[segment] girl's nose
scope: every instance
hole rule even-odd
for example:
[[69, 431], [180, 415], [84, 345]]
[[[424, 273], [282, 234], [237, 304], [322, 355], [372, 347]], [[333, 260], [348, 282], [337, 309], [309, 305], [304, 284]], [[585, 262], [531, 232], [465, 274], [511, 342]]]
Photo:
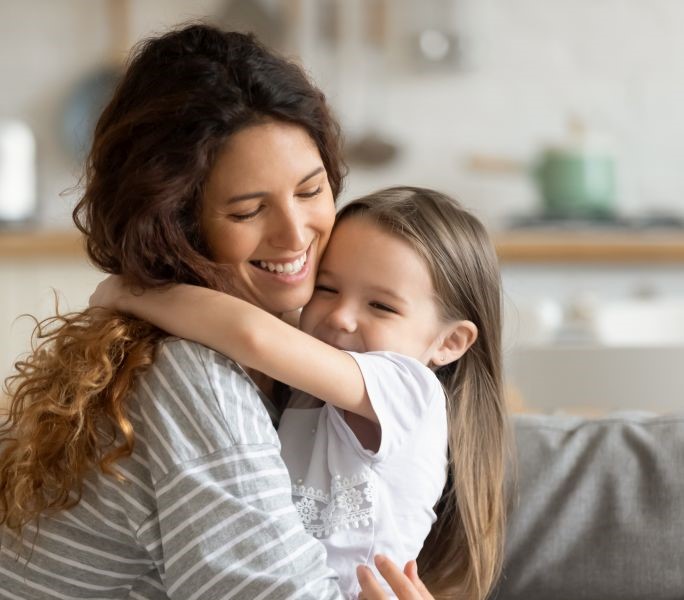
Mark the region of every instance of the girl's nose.
[[330, 328], [347, 333], [353, 333], [357, 327], [357, 320], [355, 312], [350, 304], [342, 302], [336, 304], [328, 315], [327, 319], [327, 323]]

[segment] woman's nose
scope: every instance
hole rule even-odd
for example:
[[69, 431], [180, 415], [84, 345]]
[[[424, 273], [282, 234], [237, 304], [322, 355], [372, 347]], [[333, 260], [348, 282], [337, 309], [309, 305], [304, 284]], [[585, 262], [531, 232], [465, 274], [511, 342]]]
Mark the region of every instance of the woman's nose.
[[307, 225], [305, 212], [300, 210], [296, 206], [287, 206], [276, 214], [274, 221], [271, 225], [272, 231], [271, 242], [275, 247], [293, 251], [304, 250], [307, 246], [309, 241], [306, 237], [306, 233]]

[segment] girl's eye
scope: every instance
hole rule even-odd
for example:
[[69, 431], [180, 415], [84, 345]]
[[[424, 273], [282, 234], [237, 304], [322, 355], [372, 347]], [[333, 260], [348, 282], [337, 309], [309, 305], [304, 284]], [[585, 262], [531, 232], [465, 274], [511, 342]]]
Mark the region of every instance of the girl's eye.
[[300, 192], [298, 195], [301, 197], [306, 198], [310, 198], [314, 197], [318, 195], [322, 192], [322, 188], [323, 187], [319, 186], [314, 190], [309, 192]]
[[314, 288], [315, 291], [328, 293], [335, 294], [337, 293], [337, 290], [328, 286], [320, 285], [321, 284], [316, 284]]
[[263, 207], [259, 207], [253, 211], [248, 213], [238, 214], [233, 214], [229, 216], [234, 219], [238, 221], [245, 221], [250, 219], [258, 215], [261, 211]]
[[393, 308], [392, 307], [382, 303], [376, 302], [372, 302], [369, 304], [372, 308], [385, 312], [390, 312], [388, 313], [398, 314], [398, 311]]

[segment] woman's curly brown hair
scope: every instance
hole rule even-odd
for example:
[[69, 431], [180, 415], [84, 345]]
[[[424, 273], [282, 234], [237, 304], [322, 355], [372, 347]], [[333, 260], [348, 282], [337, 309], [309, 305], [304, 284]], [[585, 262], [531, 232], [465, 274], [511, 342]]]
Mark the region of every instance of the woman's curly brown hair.
[[[85, 191], [73, 214], [75, 225], [84, 233], [88, 256], [104, 272], [123, 275], [130, 284], [146, 289], [180, 282], [227, 290], [231, 280], [226, 268], [212, 261], [199, 224], [204, 183], [220, 149], [231, 135], [246, 127], [274, 119], [304, 127], [319, 149], [334, 196], [339, 193], [344, 175], [339, 127], [330, 112], [323, 94], [311, 84], [300, 67], [266, 49], [251, 35], [222, 31], [204, 24], [194, 24], [138, 44], [115, 94], [98, 121], [85, 171]], [[79, 502], [84, 475], [93, 467], [116, 476], [115, 462], [133, 451], [134, 433], [127, 415], [126, 399], [137, 374], [153, 362], [157, 343], [164, 334], [150, 325], [103, 309], [89, 309], [79, 313], [55, 316], [37, 324], [31, 354], [15, 364], [16, 372], [5, 382], [11, 403], [8, 418], [0, 428], [0, 522], [16, 530], [42, 514], [61, 510]]]
[[9, 527], [19, 530], [36, 515], [72, 506], [80, 500], [81, 481], [88, 470], [98, 466], [105, 473], [120, 477], [112, 465], [116, 460], [132, 452], [134, 440], [133, 429], [126, 412], [126, 394], [137, 374], [153, 361], [152, 347], [161, 334], [143, 322], [131, 320], [99, 308], [91, 308], [82, 313], [55, 316], [36, 324], [34, 338], [37, 342], [29, 356], [15, 364], [16, 372], [5, 381], [12, 399], [8, 418], [0, 428], [4, 446], [0, 458], [0, 515]]

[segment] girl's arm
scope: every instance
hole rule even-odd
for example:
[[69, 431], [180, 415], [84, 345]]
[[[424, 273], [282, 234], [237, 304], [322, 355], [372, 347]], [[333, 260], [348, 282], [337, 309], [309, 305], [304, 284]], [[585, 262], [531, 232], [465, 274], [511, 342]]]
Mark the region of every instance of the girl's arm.
[[100, 284], [90, 300], [91, 306], [106, 306], [132, 314], [155, 325], [173, 335], [199, 342], [231, 358], [243, 366], [257, 370], [346, 411], [360, 415], [377, 423], [378, 419], [369, 400], [361, 372], [355, 360], [348, 354], [314, 338], [261, 309], [241, 299], [210, 289], [188, 285], [177, 285], [164, 290], [147, 290], [140, 294], [132, 294], [117, 276], [110, 276]]

